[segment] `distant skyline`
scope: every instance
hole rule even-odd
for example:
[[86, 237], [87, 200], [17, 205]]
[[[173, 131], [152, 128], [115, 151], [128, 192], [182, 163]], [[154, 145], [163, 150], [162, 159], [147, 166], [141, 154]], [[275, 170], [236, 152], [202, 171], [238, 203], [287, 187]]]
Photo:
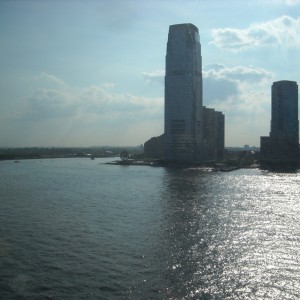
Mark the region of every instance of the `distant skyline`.
[[271, 86], [274, 81], [285, 80], [300, 82], [300, 0], [255, 0], [251, 1], [177, 0], [121, 0], [101, 1], [0, 0], [0, 147], [87, 146], [95, 145], [132, 146], [142, 144], [151, 137], [161, 135], [164, 129], [164, 81], [165, 59], [169, 26], [174, 24], [191, 23], [198, 27], [202, 52], [203, 74], [203, 105], [225, 113], [225, 146], [259, 145], [260, 137], [270, 133], [271, 107]]

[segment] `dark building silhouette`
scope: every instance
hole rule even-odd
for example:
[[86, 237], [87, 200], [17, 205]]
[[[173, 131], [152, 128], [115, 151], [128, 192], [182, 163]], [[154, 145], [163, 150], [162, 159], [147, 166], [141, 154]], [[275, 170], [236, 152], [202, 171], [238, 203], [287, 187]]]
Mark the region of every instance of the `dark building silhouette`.
[[299, 166], [299, 131], [298, 108], [298, 86], [296, 82], [284, 80], [280, 81], [274, 82], [272, 86], [272, 108], [271, 131], [269, 136], [265, 137], [261, 137], [261, 155], [260, 159], [262, 168], [274, 168], [283, 169], [288, 168], [297, 169]]
[[224, 132], [225, 120], [225, 116], [220, 112], [218, 112], [211, 108], [206, 108], [204, 105], [203, 110], [203, 156], [204, 160], [208, 160], [219, 161], [223, 160], [224, 156], [224, 146], [225, 136]]
[[145, 157], [150, 158], [160, 159], [164, 159], [164, 134], [161, 135], [157, 137], [153, 137], [149, 140], [144, 143], [144, 153]]

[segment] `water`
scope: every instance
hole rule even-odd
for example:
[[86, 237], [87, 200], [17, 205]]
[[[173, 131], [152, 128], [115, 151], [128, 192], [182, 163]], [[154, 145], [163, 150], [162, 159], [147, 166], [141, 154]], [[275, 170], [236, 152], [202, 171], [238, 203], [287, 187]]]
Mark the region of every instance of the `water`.
[[106, 159], [69, 159], [24, 160], [19, 163], [0, 161], [0, 299], [300, 299], [300, 173], [283, 174], [254, 170], [241, 170], [225, 173], [196, 169], [170, 169], [141, 166], [119, 166], [102, 164]]

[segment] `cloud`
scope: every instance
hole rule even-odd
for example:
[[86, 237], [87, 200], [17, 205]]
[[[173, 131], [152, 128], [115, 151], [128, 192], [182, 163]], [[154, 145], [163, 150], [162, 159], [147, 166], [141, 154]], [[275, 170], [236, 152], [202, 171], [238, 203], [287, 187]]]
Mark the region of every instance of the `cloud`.
[[300, 0], [285, 0], [285, 3], [288, 5], [292, 6], [299, 5], [300, 4]]
[[165, 71], [163, 70], [156, 70], [152, 72], [144, 72], [142, 73], [144, 80], [145, 78], [148, 83], [156, 83], [163, 84], [164, 82]]
[[268, 134], [270, 117], [270, 87], [275, 74], [265, 69], [251, 66], [241, 66], [229, 67], [223, 64], [217, 63], [205, 65], [203, 68], [203, 105], [213, 108], [224, 113], [226, 121], [226, 145], [241, 145], [246, 144], [259, 145], [259, 137], [264, 134]]
[[231, 68], [219, 63], [205, 65], [203, 69], [203, 81], [204, 99], [204, 103], [209, 105], [223, 102], [235, 97], [239, 97], [243, 90], [251, 91], [262, 87], [269, 83], [274, 78], [274, 73], [262, 68], [247, 66], [249, 67], [241, 66], [237, 66]]
[[66, 83], [61, 79], [53, 75], [46, 72], [41, 72], [40, 74], [34, 77], [34, 79], [38, 84], [43, 86], [44, 87], [46, 86], [51, 87], [49, 86], [54, 87], [63, 88], [67, 87]]
[[[55, 89], [41, 88], [37, 88], [33, 94], [25, 99], [26, 109], [14, 117], [14, 123], [19, 125], [20, 131], [24, 132], [24, 138], [20, 138], [19, 141], [24, 140], [23, 143], [30, 143], [36, 145], [51, 143], [53, 145], [93, 145], [97, 142], [99, 144], [131, 145], [143, 143], [152, 136], [160, 134], [163, 129], [163, 98], [158, 98], [142, 97], [131, 94], [113, 93], [114, 83], [103, 83], [103, 84], [82, 88], [74, 88], [67, 86], [58, 85]], [[49, 76], [42, 75], [43, 78], [51, 79], [55, 77]]]
[[249, 66], [248, 67], [242, 66], [238, 66], [230, 68], [218, 63], [213, 64], [209, 64], [203, 67], [203, 77], [210, 77], [220, 79], [224, 79], [224, 78], [232, 80], [236, 80], [250, 83], [255, 82], [261, 82], [267, 80], [269, 80], [274, 77], [274, 73], [262, 68]]
[[[225, 65], [217, 62], [209, 64], [203, 66], [203, 105], [208, 106], [212, 106], [214, 105], [220, 108], [227, 110], [226, 107], [231, 107], [231, 105], [235, 105], [235, 101], [242, 101], [237, 99], [245, 98], [250, 99], [247, 95], [251, 95], [263, 89], [270, 84], [275, 76], [276, 75], [272, 72], [263, 68], [251, 66], [242, 66], [228, 67]], [[156, 70], [152, 72], [143, 73], [144, 78], [151, 83], [163, 83], [165, 72], [164, 70]]]
[[109, 114], [111, 116], [118, 115], [122, 119], [123, 119], [129, 116], [135, 119], [143, 119], [156, 118], [157, 115], [162, 117], [163, 105], [163, 100], [159, 98], [150, 98], [137, 96], [130, 94], [119, 94], [113, 93], [101, 86], [92, 86], [83, 90], [79, 97], [80, 110], [90, 114], [96, 114], [100, 117], [101, 115], [105, 115]]
[[[259, 139], [260, 135], [267, 134], [269, 130], [270, 114], [270, 87], [275, 75], [273, 72], [263, 68], [251, 66], [240, 66], [229, 67], [221, 63], [217, 62], [209, 64], [203, 66], [203, 105], [221, 111], [225, 114], [226, 124], [226, 145], [242, 145], [246, 144], [259, 145]], [[155, 83], [159, 82], [163, 84], [164, 70], [157, 70], [147, 73], [143, 73], [145, 79], [151, 83]]]
[[228, 28], [213, 29], [211, 32], [213, 40], [210, 43], [220, 48], [234, 51], [238, 51], [265, 46], [274, 46], [283, 45], [286, 47], [296, 47], [300, 46], [300, 42], [299, 38], [300, 34], [300, 18], [295, 19], [289, 16], [282, 16], [278, 18], [267, 22], [251, 24], [249, 27], [244, 29]]
[[[56, 84], [56, 88], [41, 87], [36, 89], [34, 93], [25, 99], [26, 109], [23, 113], [15, 117], [14, 124], [18, 124], [18, 132], [24, 132], [20, 137], [20, 142], [36, 145], [48, 144], [55, 145], [91, 145], [100, 144], [131, 145], [143, 143], [152, 136], [157, 136], [163, 132], [163, 120], [164, 102], [163, 97], [153, 98], [114, 92], [114, 83], [105, 83], [84, 88], [75, 88], [65, 85]], [[220, 63], [216, 63], [203, 66], [203, 92], [204, 96], [203, 105], [224, 112], [226, 120], [226, 145], [250, 144], [259, 145], [259, 136], [268, 133], [270, 116], [270, 87], [274, 74], [266, 69], [250, 66], [241, 66], [229, 67]], [[158, 70], [144, 74], [146, 79], [163, 80], [164, 71]], [[241, 138], [237, 131], [244, 132], [245, 139]], [[52, 75], [41, 76], [51, 81]]]
[[[161, 134], [163, 130], [163, 98], [143, 97], [131, 94], [119, 93], [114, 92], [114, 83], [105, 83], [84, 88], [57, 85], [55, 88], [39, 87], [28, 97], [21, 101], [25, 108], [19, 113], [7, 120], [10, 125], [10, 132], [17, 136], [19, 145], [59, 146], [102, 145], [108, 144], [115, 145], [133, 145], [143, 143], [151, 137]], [[49, 76], [41, 75], [47, 79], [54, 78], [49, 74]], [[40, 86], [41, 80], [35, 81]], [[8, 135], [5, 140], [10, 140]]]
[[76, 100], [72, 94], [68, 92], [58, 90], [54, 90], [44, 89], [41, 88], [36, 90], [33, 95], [27, 98], [27, 109], [21, 116], [21, 118], [25, 118], [26, 120], [30, 120], [34, 121], [39, 120], [39, 121], [51, 118], [59, 118], [63, 117], [70, 116], [75, 113], [74, 112], [77, 106], [73, 104]]
[[130, 94], [117, 94], [109, 91], [112, 85], [105, 84], [98, 86], [93, 86], [82, 89], [55, 90], [45, 89], [37, 89], [34, 94], [27, 98], [27, 109], [22, 118], [34, 120], [42, 120], [53, 118], [58, 118], [71, 117], [89, 120], [89, 117], [93, 116], [99, 119], [107, 115], [111, 118], [117, 115], [124, 120], [130, 115], [137, 119], [141, 119], [157, 118], [158, 115], [162, 116], [163, 107], [162, 99], [158, 98], [150, 98], [137, 96]]
[[210, 77], [207, 77], [203, 78], [203, 105], [208, 106], [212, 106], [218, 103], [225, 101], [230, 97], [238, 94], [238, 84], [234, 82], [227, 79], [223, 79]]

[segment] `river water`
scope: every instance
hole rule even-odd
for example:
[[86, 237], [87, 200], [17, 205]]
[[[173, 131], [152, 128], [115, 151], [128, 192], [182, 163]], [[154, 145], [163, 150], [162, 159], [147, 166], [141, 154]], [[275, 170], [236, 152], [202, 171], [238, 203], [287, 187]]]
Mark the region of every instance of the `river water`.
[[0, 299], [213, 299], [300, 299], [300, 173], [272, 173], [255, 169], [243, 169], [226, 173], [197, 169], [183, 169], [141, 166], [121, 166], [103, 164], [107, 159], [68, 158], [63, 159], [23, 160], [19, 163], [0, 161]]

